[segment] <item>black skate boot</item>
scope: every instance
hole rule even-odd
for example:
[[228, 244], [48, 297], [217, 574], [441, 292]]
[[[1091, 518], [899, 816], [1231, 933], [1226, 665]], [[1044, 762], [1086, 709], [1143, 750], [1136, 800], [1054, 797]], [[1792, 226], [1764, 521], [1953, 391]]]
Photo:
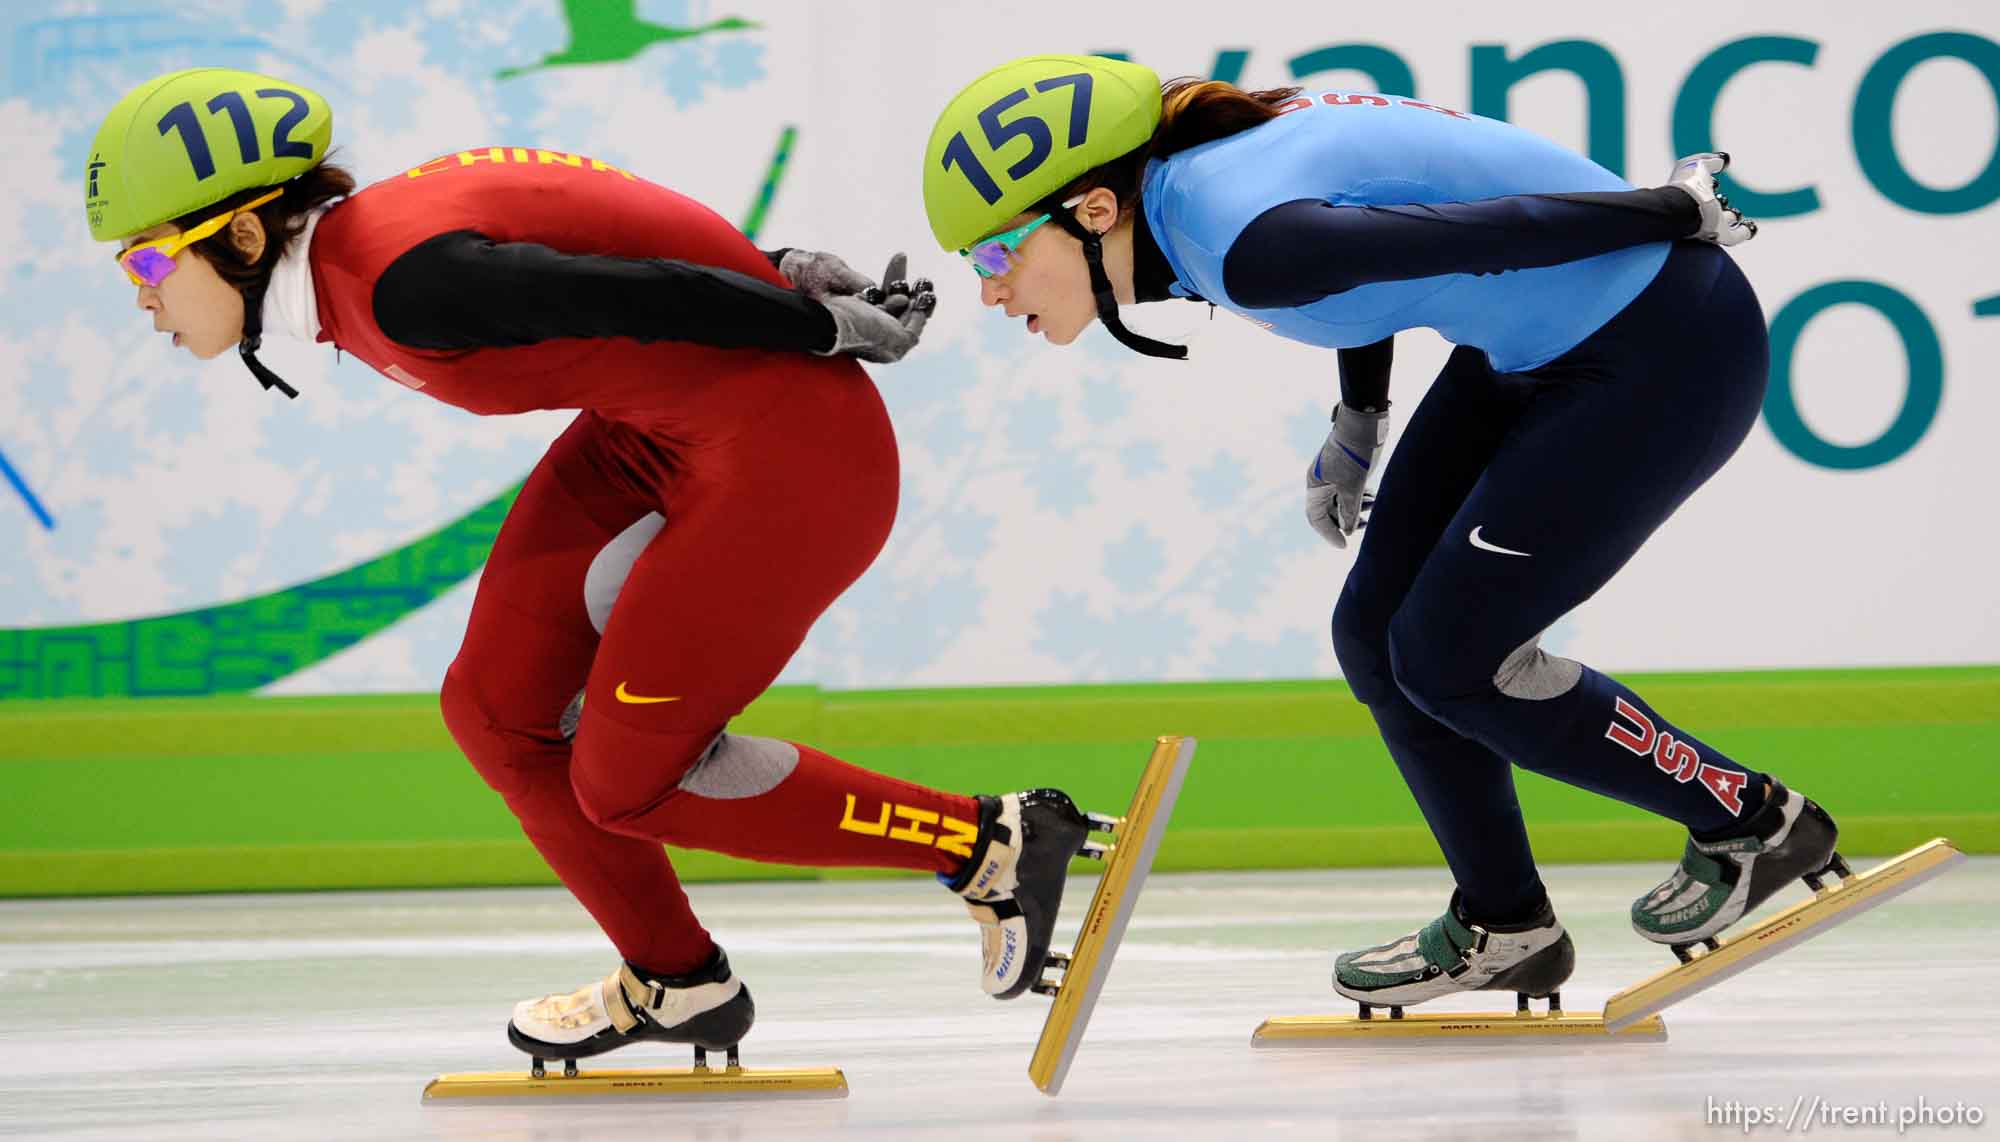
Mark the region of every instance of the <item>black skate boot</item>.
[[726, 1050], [730, 1067], [738, 1065], [737, 1045], [753, 1024], [756, 1010], [750, 992], [732, 971], [719, 945], [707, 964], [683, 976], [644, 976], [626, 963], [606, 978], [572, 993], [519, 1003], [508, 1025], [508, 1038], [514, 1046], [534, 1057], [533, 1074], [542, 1076], [544, 1059], [565, 1059], [567, 1073], [574, 1073], [576, 1059], [598, 1055], [641, 1040], [691, 1044], [695, 1049], [696, 1066], [705, 1066], [707, 1050]]
[[1551, 1012], [1561, 1010], [1559, 989], [1574, 971], [1574, 945], [1545, 897], [1535, 915], [1522, 923], [1480, 924], [1465, 916], [1459, 892], [1454, 892], [1448, 911], [1423, 928], [1388, 944], [1337, 956], [1333, 984], [1337, 992], [1359, 1003], [1361, 1018], [1371, 1018], [1373, 1006], [1389, 1006], [1391, 1018], [1401, 1018], [1403, 1007], [1449, 994], [1471, 990], [1511, 991], [1517, 994], [1517, 1010], [1527, 1010], [1528, 997], [1547, 998]]
[[1848, 869], [1836, 851], [1837, 826], [1821, 806], [1772, 779], [1764, 805], [1745, 822], [1735, 836], [1707, 841], [1689, 837], [1680, 865], [1671, 876], [1633, 903], [1631, 917], [1635, 930], [1646, 939], [1670, 945], [1682, 960], [1689, 959], [1687, 948], [1712, 939], [1792, 880], [1802, 879], [1817, 892], [1822, 877], [1832, 872], [1847, 877]]
[[973, 853], [956, 877], [938, 879], [966, 899], [969, 912], [982, 927], [982, 988], [997, 999], [1011, 999], [1039, 984], [1064, 890], [1069, 860], [1078, 855], [1103, 856], [1103, 847], [1086, 839], [1093, 830], [1110, 830], [1111, 820], [1081, 813], [1068, 796], [1054, 789], [1036, 789], [999, 797], [979, 796], [980, 826]]

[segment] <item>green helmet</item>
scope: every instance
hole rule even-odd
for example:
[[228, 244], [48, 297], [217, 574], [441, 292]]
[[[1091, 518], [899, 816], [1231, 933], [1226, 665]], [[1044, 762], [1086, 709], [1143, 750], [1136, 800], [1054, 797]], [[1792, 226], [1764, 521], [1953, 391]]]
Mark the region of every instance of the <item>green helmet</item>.
[[926, 148], [923, 188], [927, 216], [937, 241], [947, 250], [964, 248], [1091, 169], [1144, 145], [1152, 136], [1161, 114], [1161, 85], [1156, 72], [1138, 64], [1097, 56], [1050, 55], [1024, 58], [989, 71], [958, 94], [941, 113]]
[[314, 91], [277, 79], [234, 69], [194, 68], [159, 76], [129, 91], [107, 115], [93, 142], [86, 170], [86, 209], [93, 239], [116, 240], [220, 201], [246, 189], [277, 185], [319, 164], [326, 155], [332, 131], [332, 112], [326, 101]]

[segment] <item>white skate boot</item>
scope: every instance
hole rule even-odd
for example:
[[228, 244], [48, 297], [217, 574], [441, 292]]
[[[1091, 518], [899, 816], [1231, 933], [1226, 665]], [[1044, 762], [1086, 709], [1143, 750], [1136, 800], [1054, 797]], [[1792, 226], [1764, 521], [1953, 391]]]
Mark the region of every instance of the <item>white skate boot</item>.
[[999, 999], [1010, 999], [1039, 986], [1043, 970], [1050, 960], [1049, 947], [1065, 884], [1070, 859], [1079, 855], [1102, 857], [1103, 845], [1087, 839], [1092, 831], [1111, 831], [1112, 819], [1080, 812], [1067, 795], [1053, 789], [1037, 789], [999, 797], [979, 796], [980, 826], [972, 855], [956, 877], [938, 879], [966, 899], [969, 912], [982, 929], [982, 989]]
[[730, 1067], [738, 1065], [738, 1044], [753, 1024], [756, 1011], [750, 993], [731, 969], [719, 945], [706, 965], [684, 976], [643, 977], [626, 963], [605, 978], [569, 994], [551, 995], [517, 1004], [508, 1026], [508, 1040], [533, 1057], [533, 1074], [542, 1075], [544, 1059], [564, 1059], [567, 1073], [575, 1073], [574, 1060], [594, 1056], [641, 1040], [691, 1044], [695, 1049], [696, 1066], [705, 1066], [707, 1050], [726, 1050]]
[[1551, 1012], [1560, 1010], [1559, 989], [1575, 969], [1574, 945], [1545, 898], [1537, 914], [1521, 924], [1480, 924], [1466, 917], [1456, 891], [1446, 912], [1424, 927], [1390, 943], [1337, 956], [1333, 982], [1336, 992], [1359, 1003], [1361, 1016], [1369, 1019], [1375, 1006], [1388, 1006], [1392, 1018], [1401, 1018], [1402, 1007], [1470, 989], [1516, 992], [1518, 1009], [1526, 1010], [1528, 997], [1548, 999]]

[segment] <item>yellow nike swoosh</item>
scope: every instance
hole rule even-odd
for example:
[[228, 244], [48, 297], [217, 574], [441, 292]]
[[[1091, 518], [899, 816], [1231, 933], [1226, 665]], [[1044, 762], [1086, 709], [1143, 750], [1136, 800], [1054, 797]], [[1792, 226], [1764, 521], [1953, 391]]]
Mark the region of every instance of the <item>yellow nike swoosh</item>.
[[621, 681], [615, 691], [615, 696], [619, 702], [631, 704], [650, 704], [670, 702], [680, 700], [679, 696], [652, 697], [632, 694], [627, 689], [625, 683]]

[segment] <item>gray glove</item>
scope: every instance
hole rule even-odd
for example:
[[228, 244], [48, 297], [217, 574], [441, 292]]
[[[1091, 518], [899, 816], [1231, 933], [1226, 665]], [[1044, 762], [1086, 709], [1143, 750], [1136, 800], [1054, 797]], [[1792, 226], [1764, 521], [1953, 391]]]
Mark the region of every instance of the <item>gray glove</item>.
[[813, 299], [823, 301], [832, 296], [859, 294], [875, 284], [871, 279], [853, 269], [838, 256], [829, 253], [792, 249], [784, 254], [777, 267], [792, 283], [795, 289]]
[[1346, 548], [1348, 535], [1365, 525], [1364, 513], [1372, 504], [1372, 496], [1367, 495], [1364, 488], [1388, 438], [1389, 412], [1363, 413], [1342, 404], [1335, 409], [1332, 430], [1307, 473], [1306, 516], [1313, 529], [1336, 548]]
[[1694, 198], [1700, 211], [1700, 229], [1692, 236], [1727, 248], [1755, 238], [1758, 228], [1755, 221], [1744, 218], [1741, 212], [1730, 207], [1727, 197], [1721, 193], [1718, 175], [1728, 167], [1730, 160], [1728, 153], [1703, 153], [1682, 158], [1676, 165], [1668, 184], [1680, 188]]
[[917, 344], [937, 301], [929, 280], [906, 281], [907, 256], [899, 253], [891, 259], [881, 286], [870, 283], [860, 295], [836, 295], [819, 299], [832, 316], [836, 327], [835, 344], [822, 355], [846, 354], [875, 363], [896, 363]]

